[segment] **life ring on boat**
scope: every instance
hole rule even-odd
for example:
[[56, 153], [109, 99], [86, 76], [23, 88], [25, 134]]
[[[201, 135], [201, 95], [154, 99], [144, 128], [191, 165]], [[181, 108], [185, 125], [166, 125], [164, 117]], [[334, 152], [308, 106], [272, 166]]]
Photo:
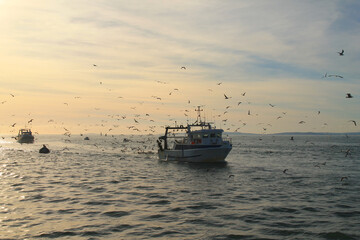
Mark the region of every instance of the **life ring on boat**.
[[195, 144], [194, 140], [193, 142], [192, 140], [191, 144]]

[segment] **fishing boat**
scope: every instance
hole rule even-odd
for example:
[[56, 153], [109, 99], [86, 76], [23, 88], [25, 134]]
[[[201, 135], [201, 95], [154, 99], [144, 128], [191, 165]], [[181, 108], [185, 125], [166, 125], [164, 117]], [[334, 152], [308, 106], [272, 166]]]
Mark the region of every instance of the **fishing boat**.
[[20, 143], [33, 143], [34, 141], [34, 135], [33, 137], [32, 133], [30, 129], [20, 129], [18, 133], [18, 135], [15, 139]]
[[196, 122], [192, 124], [188, 124], [185, 126], [181, 125], [169, 126], [165, 127], [165, 134], [159, 137], [157, 141], [159, 149], [158, 150], [159, 159], [165, 161], [191, 162], [198, 163], [218, 163], [225, 162], [225, 159], [231, 150], [232, 146], [231, 139], [222, 137], [223, 129], [217, 129], [207, 122], [201, 120], [200, 112], [202, 111], [200, 107], [197, 108], [198, 116]]

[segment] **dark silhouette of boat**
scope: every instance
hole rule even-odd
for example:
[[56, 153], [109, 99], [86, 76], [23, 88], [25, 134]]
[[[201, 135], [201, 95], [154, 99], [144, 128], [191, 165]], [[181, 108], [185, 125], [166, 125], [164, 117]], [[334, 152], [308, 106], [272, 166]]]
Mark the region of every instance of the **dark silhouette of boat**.
[[34, 141], [34, 135], [33, 137], [32, 133], [30, 129], [20, 129], [18, 135], [15, 139], [20, 143], [33, 143]]
[[46, 146], [44, 143], [43, 146], [39, 151], [39, 153], [46, 154], [50, 153], [50, 151]]

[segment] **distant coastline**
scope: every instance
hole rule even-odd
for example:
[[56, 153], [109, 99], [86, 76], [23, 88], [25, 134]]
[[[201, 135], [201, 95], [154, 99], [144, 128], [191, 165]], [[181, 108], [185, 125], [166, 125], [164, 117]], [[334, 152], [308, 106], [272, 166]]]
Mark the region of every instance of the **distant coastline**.
[[[360, 132], [343, 132], [339, 133], [333, 132], [283, 132], [279, 133], [275, 133], [265, 134], [268, 135], [346, 135], [350, 136], [356, 135], [360, 135]], [[225, 134], [232, 135], [262, 135], [264, 134], [250, 133], [232, 132], [225, 132]]]

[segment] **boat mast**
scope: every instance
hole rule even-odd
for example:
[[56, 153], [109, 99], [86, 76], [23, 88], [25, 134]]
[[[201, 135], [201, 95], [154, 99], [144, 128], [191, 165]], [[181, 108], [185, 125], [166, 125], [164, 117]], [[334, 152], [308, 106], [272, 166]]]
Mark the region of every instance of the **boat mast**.
[[202, 124], [201, 117], [201, 111], [203, 111], [201, 108], [201, 106], [197, 106], [197, 109], [194, 110], [197, 112], [197, 121], [195, 122]]

